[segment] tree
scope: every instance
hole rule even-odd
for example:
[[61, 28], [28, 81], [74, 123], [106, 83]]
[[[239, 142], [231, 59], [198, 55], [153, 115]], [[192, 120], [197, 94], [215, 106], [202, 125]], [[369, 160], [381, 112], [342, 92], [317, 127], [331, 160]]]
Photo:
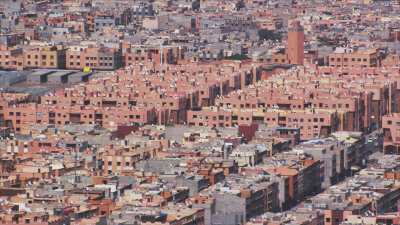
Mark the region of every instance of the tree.
[[250, 58], [243, 54], [236, 54], [228, 57], [225, 57], [225, 59], [230, 60], [246, 60]]
[[266, 29], [261, 29], [258, 31], [258, 35], [261, 41], [262, 40], [276, 40], [281, 41], [282, 36], [280, 35], [282, 34], [276, 33], [273, 31]]

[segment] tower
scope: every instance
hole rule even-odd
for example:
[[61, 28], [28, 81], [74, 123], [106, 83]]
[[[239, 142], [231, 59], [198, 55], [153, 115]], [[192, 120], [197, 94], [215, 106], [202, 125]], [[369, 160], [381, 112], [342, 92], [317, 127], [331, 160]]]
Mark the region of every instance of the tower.
[[304, 34], [304, 30], [299, 21], [292, 21], [290, 25], [289, 26], [288, 34], [287, 51], [289, 62], [291, 64], [303, 65], [304, 61], [304, 41], [305, 39]]

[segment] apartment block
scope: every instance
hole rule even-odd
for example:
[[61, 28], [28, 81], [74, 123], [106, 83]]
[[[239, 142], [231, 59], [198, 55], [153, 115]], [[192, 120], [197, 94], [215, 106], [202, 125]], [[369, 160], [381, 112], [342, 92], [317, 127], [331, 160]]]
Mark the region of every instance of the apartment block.
[[36, 47], [26, 47], [23, 49], [24, 63], [24, 68], [50, 68], [55, 69], [59, 68], [61, 69], [66, 68], [66, 60], [65, 62], [66, 51], [65, 47], [61, 46], [38, 46]]
[[7, 70], [21, 70], [24, 68], [23, 59], [23, 52], [22, 48], [18, 47], [8, 47], [4, 45], [1, 45], [0, 50], [0, 68]]
[[360, 50], [355, 50], [343, 48], [338, 48], [333, 54], [329, 54], [328, 58], [329, 66], [334, 67], [340, 68], [361, 67], [376, 67], [380, 65], [380, 57], [378, 52], [376, 49]]
[[78, 69], [82, 70], [84, 68], [89, 68], [97, 70], [114, 70], [120, 68], [122, 65], [122, 56], [120, 50], [118, 49], [104, 47], [82, 46], [73, 46], [67, 50], [66, 55], [66, 63], [68, 69]]
[[184, 59], [185, 48], [181, 46], [162, 46], [164, 45], [156, 46], [144, 46], [127, 44], [123, 44], [123, 49], [122, 47], [123, 55], [123, 64], [126, 66], [136, 65], [142, 63], [147, 63], [152, 62], [157, 65], [168, 64], [176, 64]]

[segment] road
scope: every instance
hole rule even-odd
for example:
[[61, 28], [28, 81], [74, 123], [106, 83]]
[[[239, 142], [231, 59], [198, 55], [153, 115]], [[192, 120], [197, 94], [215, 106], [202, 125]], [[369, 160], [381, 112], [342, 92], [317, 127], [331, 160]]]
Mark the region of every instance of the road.
[[370, 155], [374, 154], [376, 152], [381, 152], [383, 149], [383, 137], [382, 132], [381, 130], [377, 130], [375, 131], [370, 133], [365, 136], [365, 140], [366, 142], [364, 148], [365, 148], [366, 160], [368, 161]]

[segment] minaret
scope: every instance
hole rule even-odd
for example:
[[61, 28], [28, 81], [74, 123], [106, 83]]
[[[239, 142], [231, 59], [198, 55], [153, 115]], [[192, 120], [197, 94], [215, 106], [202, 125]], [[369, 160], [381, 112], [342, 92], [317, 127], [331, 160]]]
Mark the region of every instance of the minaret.
[[304, 61], [304, 41], [305, 39], [304, 34], [304, 30], [299, 21], [292, 21], [289, 25], [288, 35], [287, 48], [287, 53], [290, 65], [291, 64], [303, 65]]
[[163, 46], [161, 42], [160, 45], [160, 66], [163, 66]]

